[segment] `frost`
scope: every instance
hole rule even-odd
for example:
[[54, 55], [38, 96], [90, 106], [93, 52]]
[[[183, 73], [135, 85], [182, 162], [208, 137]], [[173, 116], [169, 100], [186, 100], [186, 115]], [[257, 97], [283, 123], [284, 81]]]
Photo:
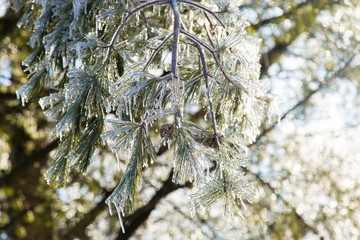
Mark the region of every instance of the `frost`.
[[87, 0], [74, 0], [73, 3], [73, 20], [70, 26], [69, 38], [71, 38], [73, 37], [73, 33], [78, 28], [78, 23], [81, 12], [83, 11], [83, 14], [86, 15], [87, 13]]
[[[144, 129], [140, 128], [137, 132], [137, 136], [140, 140], [135, 144], [133, 152], [126, 170], [121, 179], [119, 183], [112, 193], [106, 201], [108, 205], [114, 204], [121, 222], [121, 226], [123, 224], [121, 218], [130, 215], [134, 210], [137, 187], [141, 177], [142, 170], [144, 165], [147, 165], [147, 158], [154, 159], [155, 157], [155, 151], [148, 137], [144, 136]], [[121, 122], [115, 121], [116, 124], [125, 125]], [[123, 231], [125, 231], [123, 225], [122, 227]]]
[[65, 99], [64, 94], [62, 93], [52, 93], [54, 94], [50, 94], [50, 96], [47, 96], [40, 99], [39, 102], [40, 107], [44, 110], [45, 115], [47, 116], [49, 120], [54, 122], [57, 121], [63, 112], [63, 107], [62, 103]]
[[207, 209], [220, 199], [223, 199], [224, 206], [225, 210], [225, 214], [232, 214], [237, 213], [241, 215], [241, 210], [245, 208], [244, 200], [250, 203], [253, 196], [256, 192], [255, 188], [249, 183], [247, 178], [244, 175], [237, 172], [231, 172], [219, 169], [215, 174], [215, 177], [203, 184], [195, 194], [191, 195], [192, 203], [193, 208], [197, 210], [203, 210]]
[[137, 132], [137, 129], [141, 126], [137, 123], [126, 121], [111, 119], [107, 120], [112, 126], [114, 129], [106, 132], [102, 134], [102, 138], [104, 141], [108, 141], [110, 145], [112, 150], [116, 153], [120, 151], [122, 149], [132, 149]]
[[201, 182], [205, 180], [205, 171], [209, 164], [206, 158], [206, 154], [211, 155], [210, 151], [208, 150], [202, 145], [194, 140], [188, 132], [178, 128], [175, 140], [176, 142], [175, 158], [174, 163], [174, 174], [173, 178], [175, 182], [181, 184], [185, 184], [187, 181], [192, 182], [192, 181]]
[[22, 100], [21, 101], [23, 106], [31, 99], [35, 91], [39, 91], [39, 85], [42, 77], [45, 72], [45, 70], [40, 70], [40, 71], [36, 73], [30, 78], [29, 82], [22, 86], [17, 90], [16, 91], [17, 98]]

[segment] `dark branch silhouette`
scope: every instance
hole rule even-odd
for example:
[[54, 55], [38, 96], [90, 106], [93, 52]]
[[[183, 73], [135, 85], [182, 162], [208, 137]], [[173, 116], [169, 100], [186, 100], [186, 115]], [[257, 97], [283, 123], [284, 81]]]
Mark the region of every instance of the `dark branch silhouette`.
[[129, 239], [132, 235], [148, 218], [151, 213], [156, 207], [157, 205], [164, 197], [180, 188], [187, 187], [191, 186], [190, 182], [184, 185], [179, 185], [172, 182], [173, 175], [173, 171], [171, 171], [167, 179], [163, 182], [163, 186], [161, 187], [147, 204], [137, 210], [130, 216], [124, 219], [125, 230], [125, 234], [120, 230], [116, 240], [124, 240]]

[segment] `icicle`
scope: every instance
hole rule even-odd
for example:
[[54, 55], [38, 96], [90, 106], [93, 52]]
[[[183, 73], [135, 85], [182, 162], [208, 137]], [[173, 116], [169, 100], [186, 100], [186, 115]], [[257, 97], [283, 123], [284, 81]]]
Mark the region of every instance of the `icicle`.
[[136, 104], [136, 100], [137, 98], [135, 94], [133, 97], [133, 103], [134, 107]]
[[121, 171], [121, 164], [119, 155], [116, 151], [115, 153], [115, 156], [117, 161], [118, 171]]
[[95, 28], [96, 30], [95, 31], [97, 39], [99, 37], [98, 33], [100, 29], [98, 16], [96, 16], [95, 25], [96, 23]]
[[18, 99], [20, 99], [23, 107], [24, 106], [25, 106], [26, 101], [27, 103], [27, 99], [24, 95], [23, 97], [19, 91], [16, 91], [17, 100]]
[[86, 16], [87, 14], [87, 8], [88, 0], [83, 0], [85, 1], [84, 4], [84, 12]]
[[195, 206], [192, 205], [190, 209], [190, 217], [193, 218], [195, 217], [195, 213], [196, 211]]
[[109, 208], [109, 212], [111, 216], [113, 215], [112, 206], [111, 208], [111, 203], [107, 202], [108, 208]]
[[122, 216], [124, 216], [123, 209], [121, 208], [120, 207], [117, 203], [113, 202], [116, 208], [118, 216], [120, 223], [121, 228], [123, 233], [125, 233], [124, 224], [123, 226]]
[[130, 121], [133, 121], [133, 118], [131, 106], [131, 99], [129, 103], [128, 102], [129, 113], [129, 117]]
[[167, 144], [169, 152], [170, 151], [172, 140], [171, 139], [167, 139]]
[[62, 132], [61, 130], [59, 133], [58, 131], [58, 135], [61, 142], [63, 138]]
[[204, 117], [204, 121], [206, 121], [206, 123], [208, 119], [207, 115], [209, 114], [205, 114]]

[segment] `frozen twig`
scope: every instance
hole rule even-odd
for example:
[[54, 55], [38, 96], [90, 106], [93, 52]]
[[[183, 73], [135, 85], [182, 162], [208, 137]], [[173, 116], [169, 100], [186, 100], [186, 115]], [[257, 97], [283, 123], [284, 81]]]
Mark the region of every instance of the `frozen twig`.
[[172, 33], [164, 39], [155, 49], [152, 50], [154, 50], [143, 69], [143, 71], [147, 71], [146, 70], [149, 66], [156, 55], [166, 43], [170, 40], [173, 35], [173, 33]]
[[172, 55], [171, 66], [171, 73], [173, 77], [174, 84], [174, 88], [175, 106], [176, 110], [175, 117], [175, 122], [178, 127], [182, 126], [181, 125], [181, 122], [180, 101], [177, 95], [180, 93], [178, 93], [180, 86], [180, 77], [177, 72], [178, 53], [180, 30], [181, 21], [180, 19], [180, 15], [177, 4], [179, 0], [171, 0], [172, 10], [173, 8], [174, 20], [173, 41]]
[[212, 15], [221, 25], [222, 27], [226, 28], [224, 23], [223, 22], [218, 16], [217, 14], [216, 14], [211, 10], [200, 4], [193, 1], [183, 0], [178, 0], [178, 2], [183, 3], [194, 6], [197, 8], [201, 9], [202, 10], [206, 13], [208, 13]]
[[143, 9], [154, 5], [161, 4], [169, 3], [171, 1], [169, 0], [156, 0], [154, 1], [148, 2], [141, 5], [135, 8], [131, 11], [128, 14], [122, 22], [118, 27], [113, 35], [111, 40], [108, 46], [107, 45], [108, 49], [104, 62], [106, 62], [109, 58], [110, 57], [114, 47], [115, 42], [121, 31], [128, 22], [131, 17], [139, 11]]
[[215, 142], [215, 147], [219, 149], [220, 145], [217, 130], [215, 116], [212, 101], [210, 96], [210, 92], [208, 78], [208, 73], [205, 56], [201, 47], [198, 43], [194, 42], [195, 45], [198, 50], [200, 57], [203, 74], [204, 80], [205, 80], [206, 92], [208, 100], [210, 111], [211, 118], [214, 132]]

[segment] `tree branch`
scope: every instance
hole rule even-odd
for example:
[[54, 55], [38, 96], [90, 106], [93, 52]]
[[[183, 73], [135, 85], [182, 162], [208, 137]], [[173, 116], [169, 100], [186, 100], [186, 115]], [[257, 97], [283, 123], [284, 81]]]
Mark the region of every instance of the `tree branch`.
[[156, 207], [159, 202], [165, 197], [169, 194], [180, 188], [192, 186], [189, 182], [184, 185], [179, 185], [172, 182], [173, 175], [173, 171], [171, 171], [167, 179], [163, 183], [163, 185], [156, 193], [148, 203], [134, 212], [131, 216], [124, 218], [125, 234], [120, 230], [118, 235], [116, 239], [119, 240], [124, 240], [129, 239], [132, 235], [148, 218], [150, 214]]
[[312, 232], [317, 235], [319, 234], [319, 231], [314, 227], [307, 223], [306, 222], [304, 218], [298, 213], [295, 207], [294, 207], [287, 201], [277, 192], [275, 188], [272, 187], [270, 183], [263, 180], [260, 174], [256, 174], [251, 172], [250, 171], [245, 169], [244, 171], [247, 172], [251, 173], [251, 175], [255, 176], [257, 180], [261, 183], [261, 185], [265, 186], [279, 199], [284, 203], [286, 207], [290, 208], [295, 214], [297, 219], [298, 219], [304, 224], [305, 228], [306, 228]]
[[[302, 106], [309, 101], [311, 97], [317, 93], [336, 78], [341, 76], [352, 61], [356, 55], [356, 51], [355, 54], [346, 61], [343, 66], [334, 73], [330, 73], [329, 79], [322, 83], [315, 89], [309, 92], [304, 98], [299, 101], [282, 115], [281, 120], [285, 119], [289, 114], [297, 109]], [[244, 172], [248, 173], [255, 177], [263, 186], [265, 186], [279, 199], [289, 208], [295, 213], [297, 219], [301, 221], [307, 229], [315, 234], [319, 234], [319, 231], [314, 227], [308, 224], [305, 220], [297, 211], [295, 207], [294, 207], [279, 194], [274, 187], [272, 187], [270, 183], [265, 181], [260, 174], [253, 173], [248, 168], [243, 167]], [[266, 136], [270, 132], [275, 128], [279, 121], [277, 121], [269, 127], [263, 130], [262, 133], [258, 136], [256, 141], [248, 146], [250, 147], [254, 145], [258, 144], [262, 137]]]
[[1, 92], [0, 95], [0, 100], [2, 101], [13, 100], [17, 100], [16, 94], [15, 94], [11, 92]]
[[[328, 78], [328, 79], [323, 82], [319, 82], [319, 86], [315, 89], [310, 91], [305, 97], [299, 101], [292, 107], [289, 109], [281, 116], [280, 121], [281, 121], [286, 118], [289, 114], [305, 104], [305, 103], [309, 101], [312, 96], [318, 92], [323, 88], [330, 83], [335, 79], [343, 74], [346, 69], [350, 64], [356, 55], [357, 53], [355, 50], [355, 54], [346, 61], [343, 66], [336, 71], [337, 72], [332, 72]], [[258, 144], [262, 137], [266, 135], [276, 127], [279, 121], [277, 121], [267, 128], [262, 131], [260, 135], [259, 134], [255, 142], [250, 145], [251, 146]]]
[[178, 78], [177, 74], [177, 70], [178, 52], [179, 41], [180, 29], [180, 15], [177, 4], [177, 0], [171, 0], [171, 4], [173, 9], [174, 19], [173, 41], [172, 57], [171, 64], [171, 71], [175, 78]]
[[171, 0], [171, 4], [173, 11], [174, 16], [174, 20], [173, 41], [172, 53], [171, 68], [171, 75], [173, 79], [171, 80], [175, 81], [173, 92], [173, 96], [175, 97], [175, 108], [176, 110], [174, 118], [175, 119], [175, 123], [177, 127], [181, 127], [181, 120], [182, 116], [180, 108], [180, 101], [179, 97], [180, 91], [180, 76], [177, 72], [178, 53], [180, 30], [181, 23], [179, 10], [177, 4], [178, 4], [178, 0]]
[[286, 30], [287, 34], [286, 36], [282, 36], [275, 38], [275, 46], [268, 51], [262, 54], [261, 59], [261, 77], [267, 75], [269, 67], [274, 63], [286, 52], [288, 48], [301, 34], [305, 32], [309, 32], [312, 27], [316, 24], [316, 17], [324, 7], [332, 6], [333, 0], [319, 1], [309, 1], [309, 0], [294, 7], [288, 12], [281, 16], [262, 21], [250, 27], [256, 30], [264, 25], [285, 19], [291, 19], [295, 25], [290, 29]]
[[9, 184], [21, 174], [23, 170], [27, 170], [34, 162], [38, 162], [45, 163], [47, 159], [48, 154], [58, 146], [58, 140], [56, 139], [48, 144], [48, 145], [42, 148], [34, 150], [30, 155], [26, 156], [24, 156], [24, 159], [21, 159], [19, 164], [8, 174], [0, 178], [0, 187], [6, 186]]
[[0, 19], [0, 42], [6, 37], [10, 35], [16, 27], [16, 25], [18, 21], [20, 18], [21, 12], [15, 13], [11, 10], [8, 10], [5, 17], [1, 18]]
[[24, 217], [28, 212], [33, 210], [40, 204], [45, 202], [45, 200], [44, 199], [40, 199], [35, 202], [32, 202], [31, 206], [28, 207], [18, 212], [11, 218], [10, 218], [9, 222], [5, 224], [0, 226], [0, 231], [5, 231], [10, 227], [14, 226], [20, 219], [24, 218]]
[[76, 237], [80, 237], [82, 239], [86, 237], [85, 232], [86, 228], [93, 222], [94, 222], [97, 216], [103, 211], [108, 208], [105, 202], [105, 200], [110, 196], [111, 192], [112, 191], [107, 191], [105, 190], [103, 195], [104, 195], [103, 199], [93, 208], [88, 212], [77, 222], [69, 229], [67, 230], [65, 234], [62, 235], [62, 239], [72, 239]]
[[308, 0], [295, 6], [291, 7], [289, 11], [283, 13], [282, 15], [266, 19], [260, 21], [256, 23], [251, 25], [249, 28], [254, 28], [252, 29], [258, 30], [262, 27], [268, 24], [272, 24], [279, 23], [281, 20], [286, 19], [292, 18], [297, 15], [297, 13], [303, 9], [308, 6], [309, 2], [311, 5], [312, 0]]

